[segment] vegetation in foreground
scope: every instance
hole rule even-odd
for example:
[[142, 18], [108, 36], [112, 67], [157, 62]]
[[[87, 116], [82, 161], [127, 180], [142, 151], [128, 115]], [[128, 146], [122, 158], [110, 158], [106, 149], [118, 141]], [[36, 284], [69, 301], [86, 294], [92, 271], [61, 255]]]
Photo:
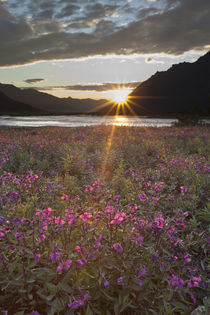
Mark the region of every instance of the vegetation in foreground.
[[207, 248], [210, 242], [208, 230], [210, 220], [209, 213], [208, 187], [209, 127], [157, 128], [139, 128], [98, 126], [81, 128], [32, 128], [10, 129], [5, 128], [0, 130], [0, 180], [1, 184], [0, 197], [0, 311], [6, 314], [83, 314], [87, 315], [96, 314], [108, 315], [115, 314], [208, 314], [210, 303], [208, 296], [208, 266]]

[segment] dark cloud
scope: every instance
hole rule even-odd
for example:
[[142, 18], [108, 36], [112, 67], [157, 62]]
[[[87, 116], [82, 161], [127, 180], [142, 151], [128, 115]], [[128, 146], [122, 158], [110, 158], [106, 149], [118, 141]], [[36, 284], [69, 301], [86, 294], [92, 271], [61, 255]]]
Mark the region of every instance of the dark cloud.
[[[186, 0], [178, 1], [166, 0], [150, 2], [150, 8], [142, 8], [139, 12], [138, 20], [136, 20], [136, 13], [125, 24], [123, 17], [118, 17], [119, 8], [122, 1], [116, 2], [108, 1], [104, 2], [82, 1], [83, 0], [73, 1], [69, 5], [69, 0], [53, 1], [56, 6], [50, 6], [47, 10], [47, 5], [50, 1], [15, 1], [19, 4], [23, 2], [25, 10], [29, 10], [29, 4], [33, 6], [33, 10], [26, 12], [27, 19], [22, 16], [15, 15], [14, 8], [11, 12], [9, 5], [0, 6], [0, 39], [1, 43], [0, 56], [0, 66], [23, 64], [41, 60], [77, 58], [111, 53], [120, 54], [145, 53], [160, 53], [181, 54], [192, 49], [201, 49], [210, 44], [210, 9], [209, 0]], [[55, 14], [63, 14], [65, 18], [65, 11], [68, 7], [71, 14], [71, 5], [77, 6], [83, 8], [82, 12], [78, 11], [80, 15], [72, 18], [64, 24], [61, 18], [55, 18]], [[58, 4], [62, 6], [58, 11]], [[155, 3], [159, 4], [156, 10]], [[28, 18], [30, 11], [32, 16]], [[111, 17], [115, 14], [115, 19]], [[132, 5], [132, 1], [128, 4]], [[161, 2], [164, 6], [160, 6]]]
[[73, 4], [69, 4], [63, 8], [59, 14], [55, 15], [56, 18], [61, 18], [68, 17], [72, 15], [77, 12], [80, 8], [81, 7]]
[[36, 34], [42, 34], [58, 32], [63, 29], [63, 28], [62, 24], [56, 21], [52, 20], [44, 20], [46, 21], [41, 21], [34, 24], [33, 27], [34, 30]]
[[113, 28], [116, 32], [118, 28], [114, 22], [107, 20], [100, 20], [97, 24], [96, 22], [95, 30], [95, 34], [100, 35], [100, 36], [104, 34], [105, 35], [107, 35], [113, 32]]
[[[4, 19], [0, 19], [0, 35], [1, 49], [5, 46], [6, 48], [7, 43], [11, 43], [10, 44], [13, 49], [12, 51], [8, 51], [9, 54], [14, 54], [15, 49], [15, 45], [17, 41], [24, 39], [26, 40], [32, 36], [33, 36], [33, 32], [31, 27], [30, 26], [27, 22], [23, 20], [15, 21]], [[1, 57], [1, 52], [0, 55]]]
[[27, 79], [22, 82], [24, 82], [30, 84], [38, 83], [43, 81], [46, 79], [40, 78], [34, 78], [32, 79]]
[[10, 12], [0, 3], [0, 20], [8, 20], [12, 18], [12, 16]]
[[115, 12], [116, 14], [117, 10], [121, 7], [118, 5], [103, 5], [103, 4], [99, 2], [92, 5], [87, 5], [85, 8], [86, 16], [85, 14], [85, 19], [97, 19], [102, 18], [108, 16], [112, 16]]
[[142, 82], [131, 82], [129, 83], [109, 83], [97, 84], [79, 85], [60, 86], [48, 87], [37, 87], [38, 90], [49, 90], [60, 89], [71, 90], [90, 91], [103, 92], [105, 91], [118, 89], [127, 88], [134, 88], [138, 86]]
[[38, 18], [39, 16], [39, 20], [44, 19], [50, 19], [52, 18], [54, 14], [54, 10], [52, 9], [45, 9], [47, 10], [43, 10], [39, 13]]

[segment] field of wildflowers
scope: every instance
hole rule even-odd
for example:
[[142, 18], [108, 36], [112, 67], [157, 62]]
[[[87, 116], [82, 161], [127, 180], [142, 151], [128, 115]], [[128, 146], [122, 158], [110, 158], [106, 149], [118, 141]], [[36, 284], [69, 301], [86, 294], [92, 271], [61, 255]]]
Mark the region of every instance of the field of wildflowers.
[[208, 159], [210, 147], [210, 127], [181, 127], [147, 128], [98, 126], [78, 128], [38, 128], [0, 129], [0, 309], [0, 313], [9, 315], [82, 314], [86, 315], [139, 314], [209, 314], [210, 301], [208, 297], [208, 248], [210, 241], [208, 233], [210, 218], [209, 212]]

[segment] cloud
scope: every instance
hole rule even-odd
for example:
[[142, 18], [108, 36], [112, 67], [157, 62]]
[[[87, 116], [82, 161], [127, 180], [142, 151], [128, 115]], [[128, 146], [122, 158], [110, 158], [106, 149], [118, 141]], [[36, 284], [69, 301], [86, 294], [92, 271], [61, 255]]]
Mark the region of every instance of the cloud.
[[142, 82], [130, 82], [128, 83], [107, 83], [97, 84], [79, 85], [60, 86], [46, 87], [37, 87], [38, 90], [54, 90], [59, 89], [72, 90], [87, 91], [91, 91], [102, 92], [112, 90], [127, 88], [134, 88], [138, 86]]
[[38, 83], [43, 81], [46, 79], [40, 78], [33, 78], [31, 79], [27, 79], [22, 82], [24, 82], [30, 84]]
[[[178, 55], [190, 50], [203, 49], [210, 44], [210, 11], [209, 0], [185, 0], [179, 1], [163, 0], [147, 2], [150, 7], [139, 8], [135, 10], [135, 1], [128, 3], [134, 9], [134, 13], [126, 15], [126, 23], [124, 17], [116, 14], [120, 12], [119, 8], [123, 1], [118, 1], [119, 5], [113, 5], [113, 1], [89, 1], [75, 0], [70, 3], [75, 6], [75, 11], [66, 0], [54, 1], [52, 6], [46, 7], [50, 0], [32, 2], [31, 0], [23, 1], [15, 0], [12, 7], [5, 5], [0, 7], [0, 39], [1, 43], [0, 56], [0, 66], [20, 65], [42, 60], [68, 59], [85, 57], [97, 55], [118, 54], [140, 54], [165, 53]], [[18, 4], [23, 3], [24, 10], [18, 16], [14, 3]], [[64, 22], [63, 18], [67, 18], [70, 13], [74, 14], [68, 21]], [[81, 9], [76, 9], [77, 5]], [[36, 4], [36, 12], [34, 7]]]
[[12, 17], [11, 13], [0, 3], [0, 20], [4, 20], [11, 19]]
[[72, 15], [77, 11], [81, 8], [80, 7], [76, 5], [72, 4], [69, 4], [67, 5], [63, 8], [62, 9], [59, 14], [58, 14], [54, 17], [61, 18], [68, 17]]

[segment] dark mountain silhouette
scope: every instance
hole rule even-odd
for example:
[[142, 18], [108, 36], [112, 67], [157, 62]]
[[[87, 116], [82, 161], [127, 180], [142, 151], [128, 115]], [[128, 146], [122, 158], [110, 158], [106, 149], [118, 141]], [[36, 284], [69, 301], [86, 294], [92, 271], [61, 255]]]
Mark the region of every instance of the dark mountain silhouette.
[[3, 115], [15, 115], [19, 114], [24, 115], [28, 114], [35, 115], [42, 115], [46, 114], [45, 112], [38, 109], [34, 108], [31, 106], [14, 100], [10, 98], [0, 91], [0, 114]]
[[208, 111], [210, 100], [210, 50], [208, 53], [201, 57], [195, 63], [186, 63], [186, 62], [174, 65], [166, 71], [156, 73], [136, 88], [130, 94], [131, 99], [137, 104], [133, 107], [137, 114], [147, 114], [151, 115], [156, 114], [194, 114], [207, 113]]
[[[34, 89], [22, 89], [18, 88], [13, 85], [5, 84], [0, 84], [0, 92], [9, 98], [11, 104], [12, 100], [24, 104], [31, 105], [27, 107], [30, 115], [32, 109], [42, 113], [44, 110], [45, 114], [67, 114], [86, 113], [94, 110], [98, 106], [103, 104], [108, 101], [104, 100], [82, 99], [75, 99], [70, 97], [66, 98], [59, 98], [52, 95], [46, 93], [40, 92]], [[3, 107], [4, 105], [4, 113], [7, 108], [7, 103], [5, 98], [4, 102], [0, 101], [1, 108], [0, 109], [1, 114], [3, 111]], [[18, 112], [18, 108], [22, 108], [21, 106], [16, 104], [17, 106], [14, 105], [14, 110]], [[26, 107], [24, 107], [26, 110], [27, 111]]]

